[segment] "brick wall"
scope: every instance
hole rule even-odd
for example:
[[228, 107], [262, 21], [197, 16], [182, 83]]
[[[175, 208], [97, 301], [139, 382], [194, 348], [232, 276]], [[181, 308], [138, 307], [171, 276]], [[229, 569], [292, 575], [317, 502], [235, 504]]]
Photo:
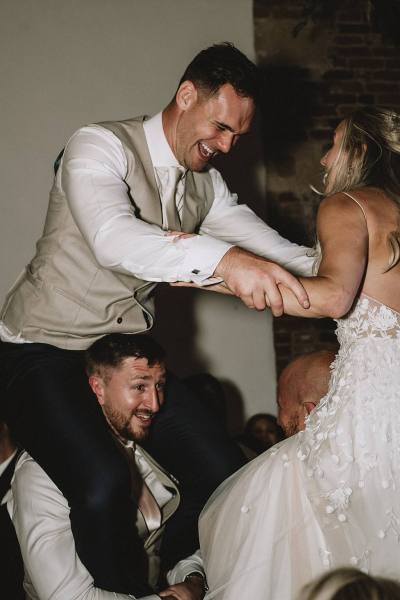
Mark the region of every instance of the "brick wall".
[[[310, 192], [309, 183], [321, 184], [321, 171], [319, 160], [329, 144], [332, 132], [342, 117], [359, 105], [375, 103], [400, 109], [400, 47], [391, 42], [386, 35], [382, 35], [375, 24], [368, 21], [368, 0], [335, 0], [330, 14], [307, 23], [294, 38], [292, 31], [303, 19], [303, 2], [299, 0], [254, 0], [254, 14], [257, 58], [265, 73], [267, 85], [267, 95], [262, 108], [263, 118], [263, 135], [267, 168], [267, 193], [268, 221], [288, 238], [301, 243], [314, 244], [314, 222], [319, 198]], [[326, 348], [335, 348], [334, 324], [330, 319], [312, 320], [285, 316], [275, 320], [275, 341], [278, 373], [294, 356], [304, 352]]]

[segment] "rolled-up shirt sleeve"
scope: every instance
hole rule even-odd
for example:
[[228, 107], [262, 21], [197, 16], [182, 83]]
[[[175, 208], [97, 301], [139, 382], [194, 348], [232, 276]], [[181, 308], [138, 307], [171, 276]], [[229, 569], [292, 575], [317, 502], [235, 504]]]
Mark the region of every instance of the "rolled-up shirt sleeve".
[[214, 202], [200, 229], [200, 234], [222, 239], [228, 243], [243, 248], [278, 264], [297, 275], [308, 276], [312, 274], [312, 269], [315, 259], [315, 253], [313, 249], [295, 244], [284, 238], [275, 230], [269, 226], [261, 219], [245, 204], [239, 205], [237, 195], [230, 192], [220, 173], [216, 169], [211, 169], [210, 174], [213, 181], [215, 196]]

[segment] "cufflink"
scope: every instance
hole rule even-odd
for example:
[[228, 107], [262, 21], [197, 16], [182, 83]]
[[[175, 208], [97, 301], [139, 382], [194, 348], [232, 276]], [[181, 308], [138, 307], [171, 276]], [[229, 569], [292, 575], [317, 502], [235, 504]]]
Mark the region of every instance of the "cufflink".
[[209, 591], [209, 588], [206, 581], [205, 576], [204, 576], [199, 572], [195, 571], [188, 574], [184, 579], [184, 581], [187, 581], [188, 579], [195, 578], [202, 581], [201, 582], [203, 587], [203, 592], [204, 594]]

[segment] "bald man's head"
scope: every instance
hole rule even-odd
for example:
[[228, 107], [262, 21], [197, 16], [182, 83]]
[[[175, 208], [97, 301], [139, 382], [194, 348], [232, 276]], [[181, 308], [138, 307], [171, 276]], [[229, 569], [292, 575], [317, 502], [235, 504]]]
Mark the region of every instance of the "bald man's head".
[[334, 352], [326, 351], [320, 351], [299, 356], [287, 365], [280, 376], [278, 384], [278, 421], [285, 433], [286, 437], [293, 435], [304, 428], [304, 421], [306, 417], [315, 407], [327, 392], [330, 378], [330, 366], [335, 356]]

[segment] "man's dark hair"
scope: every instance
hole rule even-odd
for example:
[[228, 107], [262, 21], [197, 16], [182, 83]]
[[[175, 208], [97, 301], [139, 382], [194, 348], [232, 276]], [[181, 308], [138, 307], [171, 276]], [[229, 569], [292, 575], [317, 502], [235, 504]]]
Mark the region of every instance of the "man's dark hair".
[[165, 351], [156, 341], [147, 335], [139, 334], [125, 334], [115, 333], [104, 336], [96, 341], [86, 350], [85, 355], [86, 369], [89, 376], [108, 368], [118, 368], [127, 357], [143, 358], [147, 359], [149, 366], [163, 362], [165, 358]]
[[179, 85], [184, 81], [188, 80], [192, 82], [203, 91], [211, 95], [215, 94], [222, 85], [229, 84], [233, 87], [238, 95], [252, 98], [256, 103], [260, 94], [260, 78], [258, 69], [254, 63], [250, 61], [247, 57], [230, 42], [223, 42], [225, 43], [216, 44], [205, 49], [195, 56], [195, 57], [186, 69], [180, 81]]

